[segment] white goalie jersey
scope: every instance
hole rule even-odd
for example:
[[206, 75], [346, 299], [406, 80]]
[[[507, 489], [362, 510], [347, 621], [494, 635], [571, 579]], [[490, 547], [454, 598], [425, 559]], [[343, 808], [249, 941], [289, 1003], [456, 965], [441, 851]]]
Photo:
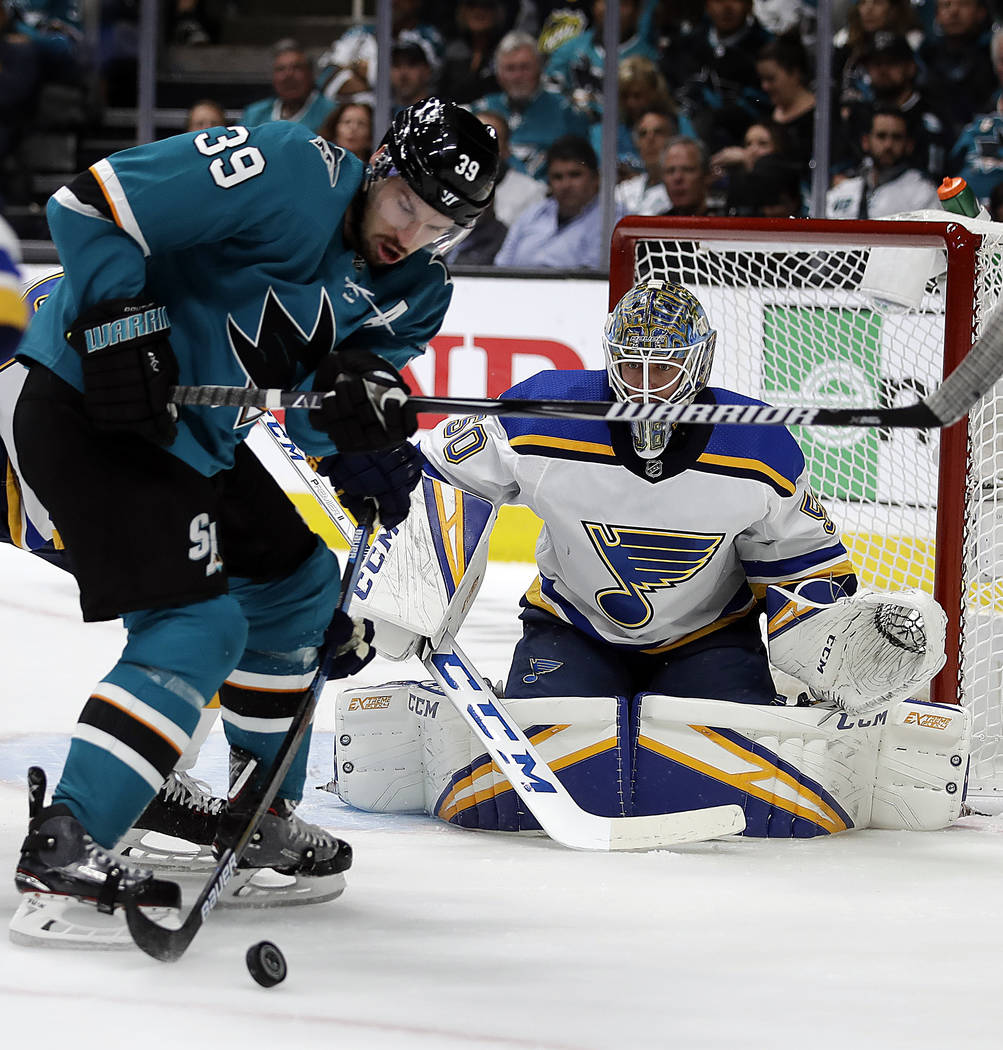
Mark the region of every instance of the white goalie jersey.
[[[535, 553], [540, 573], [524, 600], [595, 637], [642, 651], [658, 652], [682, 644], [745, 616], [770, 584], [822, 575], [850, 575], [853, 571], [833, 523], [809, 488], [802, 451], [786, 428], [726, 425], [687, 428], [660, 459], [644, 462], [631, 453], [629, 428], [596, 421], [473, 416], [446, 421], [420, 444], [431, 474], [498, 504], [516, 503], [530, 507], [544, 522]], [[507, 396], [572, 400], [610, 400], [606, 371], [542, 372], [509, 391]], [[756, 405], [754, 400], [724, 389], [707, 388], [697, 401]]]

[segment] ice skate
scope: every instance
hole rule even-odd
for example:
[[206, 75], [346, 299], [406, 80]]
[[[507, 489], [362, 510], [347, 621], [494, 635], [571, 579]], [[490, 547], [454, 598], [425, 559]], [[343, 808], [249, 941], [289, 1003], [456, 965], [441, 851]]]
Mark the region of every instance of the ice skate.
[[197, 871], [213, 868], [215, 862], [211, 848], [226, 800], [212, 795], [207, 785], [184, 772], [171, 773], [158, 794], [117, 845], [122, 855], [156, 870]]
[[23, 896], [9, 926], [10, 939], [17, 944], [108, 948], [132, 945], [122, 905], [126, 896], [136, 896], [159, 920], [181, 905], [177, 886], [155, 879], [151, 871], [129, 865], [122, 858], [98, 846], [64, 804], [44, 806], [46, 779], [43, 770], [33, 766], [29, 771], [29, 826], [15, 873], [15, 886]]
[[[303, 821], [295, 813], [295, 803], [278, 798], [264, 817], [246, 849], [236, 872], [220, 902], [221, 906], [252, 906], [263, 907], [328, 901], [340, 896], [345, 887], [344, 873], [352, 864], [351, 846], [320, 827]], [[220, 836], [230, 834], [231, 819], [235, 825], [243, 816], [242, 798], [256, 762], [248, 752], [233, 748], [230, 759], [231, 794], [220, 823]], [[215, 850], [220, 851], [223, 846], [218, 842]]]

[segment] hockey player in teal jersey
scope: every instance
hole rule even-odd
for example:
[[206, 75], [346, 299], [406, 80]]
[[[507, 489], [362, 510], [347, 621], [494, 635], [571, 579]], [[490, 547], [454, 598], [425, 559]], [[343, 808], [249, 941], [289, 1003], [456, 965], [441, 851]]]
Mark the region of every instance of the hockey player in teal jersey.
[[[30, 823], [15, 878], [24, 897], [10, 927], [18, 940], [97, 942], [93, 930], [52, 911], [75, 897], [111, 911], [126, 893], [151, 893], [152, 875], [108, 852], [156, 793], [190, 740], [203, 705], [219, 690], [231, 753], [231, 809], [240, 811], [242, 787], [264, 776], [326, 644], [339, 652], [337, 675], [353, 673], [369, 658], [368, 627], [334, 611], [338, 587], [337, 563], [242, 442], [254, 415], [231, 409], [174, 409], [167, 396], [173, 383], [299, 387], [327, 392], [323, 408], [288, 417], [290, 435], [311, 455], [337, 455], [353, 494], [391, 502], [397, 488], [413, 483], [406, 440], [416, 428], [396, 369], [422, 351], [441, 323], [451, 295], [450, 276], [436, 253], [459, 241], [493, 197], [497, 145], [482, 123], [450, 103], [431, 98], [398, 113], [369, 166], [296, 124], [217, 128], [141, 146], [100, 161], [53, 196], [47, 215], [66, 275], [36, 315], [18, 353], [29, 369], [14, 415], [14, 444], [23, 476], [51, 515], [79, 584], [84, 620], [123, 618], [127, 647], [85, 704], [50, 806], [39, 772], [31, 778]], [[246, 856], [245, 898], [250, 904], [329, 899], [341, 893], [352, 853], [347, 843], [295, 816], [305, 774], [304, 745]], [[259, 885], [247, 873], [272, 867], [289, 877]]]
[[[665, 424], [644, 422], [630, 424], [475, 416], [442, 424], [421, 446], [430, 471], [493, 502], [526, 504], [544, 520], [536, 554], [540, 574], [523, 599], [523, 635], [513, 655], [504, 696], [636, 696], [644, 691], [769, 704], [776, 694], [758, 621], [770, 584], [807, 582], [807, 597], [832, 601], [857, 589], [854, 572], [833, 524], [809, 488], [802, 451], [786, 428], [725, 425], [666, 428]], [[593, 401], [619, 400], [755, 404], [741, 394], [708, 385], [716, 336], [699, 301], [682, 286], [650, 281], [629, 291], [609, 315], [604, 334], [607, 370], [542, 372], [502, 396]]]

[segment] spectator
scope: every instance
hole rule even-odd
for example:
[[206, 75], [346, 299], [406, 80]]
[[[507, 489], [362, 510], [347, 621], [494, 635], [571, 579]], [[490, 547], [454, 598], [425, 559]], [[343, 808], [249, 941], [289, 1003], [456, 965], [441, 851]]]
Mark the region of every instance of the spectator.
[[662, 177], [671, 206], [664, 214], [671, 216], [693, 216], [720, 214], [720, 210], [711, 206], [708, 200], [710, 181], [709, 159], [705, 148], [701, 142], [689, 136], [674, 136], [667, 144], [662, 156]]
[[976, 114], [962, 131], [951, 152], [948, 167], [951, 174], [960, 174], [969, 184], [976, 196], [983, 201], [989, 198], [994, 188], [1003, 178], [1003, 30], [997, 30], [991, 38], [990, 53], [997, 80], [1000, 87], [992, 101], [989, 111]]
[[[653, 108], [676, 115], [677, 109], [663, 77], [652, 60], [642, 55], [632, 55], [622, 60], [618, 72], [618, 87], [620, 120], [617, 126], [617, 162], [619, 179], [629, 178], [644, 171], [645, 164], [636, 146], [633, 130], [641, 113]], [[595, 123], [589, 129], [589, 139], [598, 156], [602, 150], [601, 123]], [[678, 116], [673, 121], [678, 124]]]
[[948, 140], [941, 91], [937, 91], [936, 101], [917, 86], [918, 68], [917, 59], [906, 38], [881, 31], [877, 32], [862, 57], [869, 81], [872, 103], [859, 100], [842, 106], [842, 119], [849, 164], [858, 163], [863, 159], [859, 152], [859, 143], [869, 128], [871, 113], [875, 106], [890, 106], [901, 110], [909, 123], [909, 134], [914, 146], [909, 160], [911, 165], [927, 172], [936, 181], [945, 173], [945, 159], [953, 140]]
[[588, 133], [588, 121], [557, 93], [544, 89], [542, 82], [542, 61], [534, 39], [524, 32], [513, 31], [503, 36], [496, 53], [496, 73], [501, 91], [478, 99], [471, 107], [475, 113], [489, 110], [500, 113], [507, 121], [510, 132], [510, 151], [528, 174], [545, 182], [546, 151], [555, 140], [569, 134], [585, 137]]
[[[551, 55], [546, 66], [546, 78], [549, 86], [566, 98], [571, 98], [575, 106], [591, 121], [601, 119], [604, 61], [603, 26], [606, 10], [605, 0], [593, 0], [592, 26], [559, 46]], [[658, 59], [658, 40], [655, 19], [656, 3], [651, 0], [620, 0], [618, 63], [631, 56], [643, 56], [653, 61]]]
[[185, 130], [189, 133], [219, 126], [225, 126], [227, 122], [225, 110], [220, 103], [212, 99], [206, 98], [195, 102], [188, 111]]
[[[359, 101], [373, 102], [376, 81], [377, 61], [376, 37], [371, 26], [358, 26], [350, 29], [334, 42], [318, 61], [317, 83], [326, 98], [336, 100], [360, 97]], [[404, 30], [416, 33], [429, 42], [436, 57], [437, 63], [441, 63], [444, 45], [440, 30], [421, 20], [422, 0], [392, 0], [392, 36], [395, 40]]]
[[30, 40], [23, 34], [17, 31], [5, 5], [0, 4], [0, 161], [6, 158], [16, 145], [21, 133], [31, 116], [39, 83], [39, 71], [36, 51]]
[[218, 25], [209, 12], [209, 0], [174, 0], [173, 7], [169, 20], [168, 35], [171, 43], [187, 46], [213, 44], [218, 37]]
[[634, 127], [635, 142], [645, 170], [637, 175], [619, 183], [615, 190], [615, 199], [626, 214], [651, 215], [663, 214], [672, 206], [662, 176], [662, 155], [670, 138], [678, 133], [678, 125], [674, 113], [656, 109], [649, 109], [640, 116]]
[[84, 38], [80, 7], [72, 0], [8, 0], [4, 5], [14, 33], [27, 37], [35, 49], [38, 62], [40, 81], [80, 86], [84, 70]]
[[518, 216], [530, 206], [537, 203], [547, 195], [546, 185], [512, 165], [509, 150], [509, 128], [503, 116], [491, 111], [485, 111], [477, 114], [479, 120], [495, 129], [499, 151], [499, 172], [495, 187], [494, 211], [499, 221], [507, 227], [511, 227]]
[[834, 78], [840, 86], [840, 104], [871, 99], [866, 59], [876, 33], [888, 33], [905, 38], [914, 52], [924, 40], [910, 0], [856, 0], [849, 10], [846, 25], [834, 35]]
[[750, 169], [739, 173], [731, 186], [725, 214], [732, 216], [776, 217], [802, 217], [804, 211], [799, 173], [797, 168], [777, 153], [765, 153], [755, 159]]
[[447, 254], [446, 259], [449, 266], [491, 266], [504, 241], [509, 228], [500, 221], [495, 212], [494, 201], [480, 215], [470, 233], [453, 249]]
[[[806, 50], [795, 33], [789, 33], [768, 43], [758, 54], [756, 65], [761, 84], [773, 105], [771, 121], [779, 127], [784, 139], [783, 156], [798, 167], [803, 184], [807, 186], [811, 179], [816, 98], [811, 88], [811, 70]], [[843, 152], [835, 126], [830, 142], [830, 165], [837, 166], [841, 165]]]
[[568, 135], [553, 142], [546, 153], [546, 176], [551, 196], [526, 210], [511, 227], [495, 260], [495, 266], [554, 268], [564, 270], [599, 269], [606, 262], [606, 253], [602, 244], [602, 221], [599, 197], [599, 178], [598, 163], [594, 150], [582, 136]]
[[428, 98], [432, 94], [440, 66], [440, 61], [431, 43], [417, 31], [405, 30], [396, 37], [392, 46], [390, 77], [391, 93], [394, 112]]
[[[746, 129], [741, 146], [726, 147], [711, 158], [712, 190], [716, 189], [726, 196], [726, 215], [759, 214], [758, 210], [754, 211], [742, 210], [751, 205], [747, 199], [750, 191], [744, 184], [756, 163], [763, 156], [784, 153], [784, 136], [778, 127], [769, 122], [752, 124]], [[757, 189], [754, 204], [757, 210], [762, 203], [762, 194]], [[792, 165], [786, 161], [785, 173]]]
[[863, 138], [862, 144], [865, 158], [860, 174], [837, 183], [826, 195], [826, 217], [846, 219], [875, 218], [940, 206], [935, 184], [922, 172], [909, 165], [908, 158], [912, 149], [907, 120], [902, 113], [889, 107], [880, 107], [874, 110], [869, 131]]
[[696, 135], [714, 152], [739, 143], [748, 123], [767, 118], [770, 106], [757, 72], [756, 56], [772, 38], [753, 13], [752, 0], [706, 0], [707, 19], [674, 40], [666, 50], [662, 67]]
[[990, 219], [995, 222], [1003, 222], [1003, 179], [994, 185], [989, 195], [988, 202], [988, 210], [990, 214]]
[[948, 137], [952, 142], [976, 113], [984, 112], [991, 94], [997, 86], [989, 54], [990, 29], [988, 13], [984, 0], [937, 0], [935, 17], [936, 33], [926, 39], [919, 49], [918, 56], [924, 71], [925, 83], [943, 95]]
[[317, 132], [327, 140], [358, 156], [364, 163], [368, 163], [373, 151], [373, 118], [372, 109], [367, 103], [348, 101], [340, 104], [327, 116]]
[[493, 61], [496, 48], [504, 34], [505, 10], [499, 0], [459, 0], [456, 10], [456, 33], [446, 39], [443, 66], [440, 82], [440, 94], [459, 104], [468, 104], [481, 97], [498, 91], [499, 86], [494, 71]]
[[323, 98], [313, 86], [312, 64], [301, 45], [291, 38], [286, 38], [274, 44], [273, 53], [272, 84], [276, 95], [250, 104], [244, 112], [243, 123], [247, 126], [254, 126], [275, 120], [284, 120], [302, 124], [315, 132], [334, 107], [328, 99]]

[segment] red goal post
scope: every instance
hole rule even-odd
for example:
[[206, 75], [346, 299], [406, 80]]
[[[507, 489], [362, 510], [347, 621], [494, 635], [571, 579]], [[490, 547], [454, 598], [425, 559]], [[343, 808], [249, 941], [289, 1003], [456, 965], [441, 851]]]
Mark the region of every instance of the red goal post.
[[[613, 233], [610, 264], [610, 307], [638, 280], [660, 278], [680, 281], [699, 297], [719, 334], [712, 382], [776, 404], [841, 407], [914, 403], [955, 368], [968, 351], [1003, 289], [1003, 225], [961, 219], [937, 211], [891, 220], [821, 220], [627, 216]], [[965, 703], [974, 714], [973, 778], [1003, 793], [1003, 392], [997, 387], [964, 421], [940, 431], [796, 428], [816, 490], [836, 522], [864, 582], [882, 591], [915, 585], [933, 593], [948, 614], [947, 664], [931, 686], [933, 700]]]

